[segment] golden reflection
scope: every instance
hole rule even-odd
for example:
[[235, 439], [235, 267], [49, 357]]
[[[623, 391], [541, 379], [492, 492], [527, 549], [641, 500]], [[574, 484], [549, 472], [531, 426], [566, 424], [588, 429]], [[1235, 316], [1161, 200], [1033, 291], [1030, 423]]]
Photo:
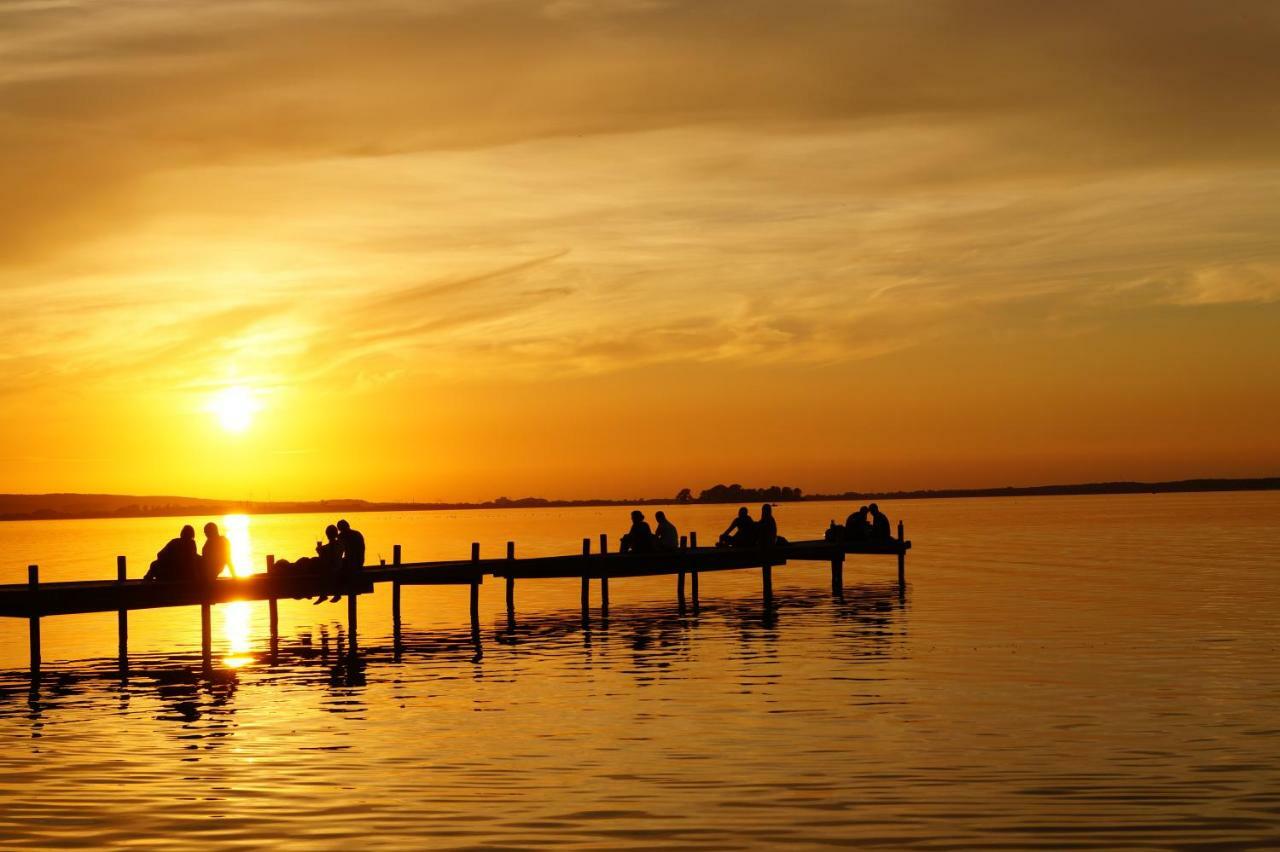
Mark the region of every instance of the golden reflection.
[[[253, 661], [251, 650], [251, 603], [247, 601], [237, 601], [219, 607], [223, 614], [223, 630], [228, 646], [228, 654], [221, 660], [226, 667], [239, 668]], [[223, 522], [224, 533], [230, 542], [232, 570], [234, 576], [238, 577], [256, 573], [249, 530], [251, 518], [243, 514], [224, 515]]]

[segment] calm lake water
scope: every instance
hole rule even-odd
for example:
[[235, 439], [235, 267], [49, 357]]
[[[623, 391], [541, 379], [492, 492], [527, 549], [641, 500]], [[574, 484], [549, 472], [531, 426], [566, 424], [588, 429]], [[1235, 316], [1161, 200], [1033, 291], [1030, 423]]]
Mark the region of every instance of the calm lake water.
[[[519, 629], [507, 636], [500, 583], [482, 586], [483, 655], [470, 645], [466, 587], [404, 589], [404, 653], [393, 653], [388, 588], [360, 600], [360, 664], [342, 665], [346, 605], [282, 601], [280, 654], [271, 665], [265, 603], [214, 608], [216, 677], [199, 680], [199, 609], [138, 612], [130, 618], [133, 676], [123, 684], [114, 676], [115, 615], [69, 616], [44, 620], [45, 677], [34, 692], [26, 677], [26, 623], [0, 620], [0, 844], [19, 848], [143, 846], [215, 849], [410, 849], [428, 847], [701, 847], [858, 845], [898, 848], [1259, 848], [1280, 846], [1280, 493], [928, 501], [885, 504], [914, 541], [901, 596], [893, 557], [850, 557], [843, 600], [831, 596], [828, 565], [798, 562], [775, 570], [776, 620], [762, 619], [759, 570], [702, 575], [702, 612], [680, 616], [672, 577], [613, 580], [610, 621], [583, 631], [576, 580], [518, 583]], [[407, 559], [465, 558], [474, 539], [492, 556], [514, 538], [521, 556], [578, 551], [582, 537], [624, 532], [627, 511], [615, 508], [352, 515], [375, 561], [401, 542]], [[39, 563], [45, 580], [114, 577], [116, 554], [125, 554], [135, 577], [186, 518], [0, 523], [0, 582], [24, 582], [27, 563]], [[328, 517], [297, 515], [227, 519], [239, 571], [260, 570], [267, 555], [308, 554]], [[781, 505], [780, 530], [794, 539], [815, 536], [849, 505]], [[711, 541], [733, 507], [676, 507], [669, 511], [679, 528]]]

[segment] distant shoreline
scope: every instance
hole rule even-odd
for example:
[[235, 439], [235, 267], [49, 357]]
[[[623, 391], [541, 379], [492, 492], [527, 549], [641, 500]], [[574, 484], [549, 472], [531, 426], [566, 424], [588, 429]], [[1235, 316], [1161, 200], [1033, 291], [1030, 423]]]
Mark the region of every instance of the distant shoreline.
[[[455, 511], [493, 509], [561, 508], [647, 505], [711, 505], [759, 501], [752, 497], [717, 500], [656, 498], [556, 500], [529, 498], [454, 503], [377, 502], [354, 499], [309, 501], [233, 501], [171, 496], [142, 496], [68, 493], [38, 495], [0, 494], [0, 521], [64, 520], [225, 515], [230, 514], [328, 514], [401, 511]], [[1280, 490], [1280, 477], [1225, 479], [1221, 478], [1150, 482], [1109, 482], [1016, 487], [867, 492], [810, 495], [776, 502], [812, 502], [1060, 496], [1261, 491]]]

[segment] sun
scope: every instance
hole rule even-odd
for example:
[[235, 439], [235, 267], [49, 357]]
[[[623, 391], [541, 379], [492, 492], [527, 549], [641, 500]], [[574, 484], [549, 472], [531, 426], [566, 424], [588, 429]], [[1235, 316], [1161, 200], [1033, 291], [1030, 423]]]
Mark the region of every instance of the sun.
[[218, 391], [210, 400], [209, 409], [217, 418], [224, 430], [234, 433], [241, 433], [247, 430], [260, 406], [253, 392], [243, 385], [233, 385]]

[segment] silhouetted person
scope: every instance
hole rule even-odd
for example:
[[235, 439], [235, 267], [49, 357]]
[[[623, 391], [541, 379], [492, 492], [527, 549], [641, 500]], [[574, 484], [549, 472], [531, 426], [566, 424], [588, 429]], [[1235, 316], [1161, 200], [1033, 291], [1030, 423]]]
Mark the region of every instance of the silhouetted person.
[[156, 560], [152, 562], [144, 579], [170, 582], [177, 581], [188, 581], [194, 579], [196, 565], [198, 558], [194, 528], [190, 525], [184, 525], [180, 532], [180, 536], [171, 540], [158, 552]]
[[[298, 563], [307, 563], [307, 569], [327, 578], [330, 584], [336, 588], [342, 576], [343, 556], [343, 551], [338, 528], [331, 524], [325, 528], [326, 543], [317, 542], [316, 549], [317, 556], [313, 559], [301, 559]], [[322, 603], [329, 597], [329, 593], [322, 593], [312, 603], [317, 604]]]
[[207, 538], [201, 550], [201, 578], [208, 581], [212, 581], [221, 573], [224, 568], [232, 568], [230, 543], [228, 539], [220, 534], [217, 525], [210, 521], [202, 528]]
[[757, 544], [762, 547], [771, 547], [778, 542], [777, 524], [772, 512], [772, 505], [764, 504], [761, 510], [761, 516], [756, 525], [756, 534]]
[[365, 560], [365, 540], [361, 533], [351, 528], [346, 519], [337, 521], [338, 542], [341, 547], [341, 558], [338, 577], [339, 585], [331, 601], [336, 602], [341, 599], [341, 592], [363, 571]]
[[655, 515], [657, 526], [655, 531], [656, 543], [660, 550], [677, 550], [679, 546], [679, 537], [677, 528], [670, 522], [663, 511], [657, 511]]
[[620, 553], [634, 552], [651, 552], [654, 547], [654, 535], [642, 512], [636, 510], [631, 513], [632, 523], [629, 532], [621, 537]]
[[718, 546], [740, 547], [753, 546], [756, 542], [756, 522], [751, 517], [749, 511], [746, 507], [741, 507], [733, 521], [719, 537]]
[[844, 537], [846, 541], [864, 541], [870, 539], [872, 530], [871, 523], [867, 520], [868, 507], [864, 505], [855, 512], [850, 514], [846, 520]]
[[871, 503], [868, 508], [871, 515], [871, 539], [875, 541], [882, 542], [891, 540], [892, 536], [889, 519], [884, 514], [880, 512], [877, 504]]

